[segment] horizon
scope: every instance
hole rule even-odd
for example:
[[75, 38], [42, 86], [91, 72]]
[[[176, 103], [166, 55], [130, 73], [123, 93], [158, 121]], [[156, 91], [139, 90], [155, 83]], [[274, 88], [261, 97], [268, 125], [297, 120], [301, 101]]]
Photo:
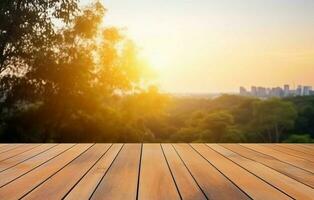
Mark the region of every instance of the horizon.
[[239, 94], [239, 91], [241, 87], [243, 87], [249, 91], [253, 88], [251, 87], [261, 87], [267, 89], [278, 88], [278, 87], [283, 89], [285, 85], [288, 85], [290, 88], [290, 90], [296, 90], [300, 85], [303, 89], [303, 87], [307, 87], [309, 86], [314, 88], [314, 86], [312, 85], [307, 85], [297, 84], [293, 85], [287, 84], [279, 85], [267, 86], [267, 87], [263, 85], [256, 85], [252, 84], [252, 85], [246, 87], [244, 86], [240, 86], [239, 85], [238, 90], [232, 91], [217, 91], [211, 92], [206, 91], [202, 92], [193, 91], [175, 92], [171, 92], [165, 91], [162, 93], [177, 94], [193, 94], [191, 95], [206, 94], [214, 95], [221, 94]]
[[[249, 87], [253, 85], [262, 85], [266, 87], [279, 86], [286, 84], [292, 85], [314, 85], [314, 80], [311, 76], [314, 72], [314, 25], [313, 1], [305, 1], [301, 4], [292, 0], [286, 1], [251, 1], [243, 0], [235, 2], [221, 1], [175, 1], [171, 2], [161, 1], [147, 2], [140, 0], [135, 0], [131, 2], [102, 0], [107, 10], [104, 22], [106, 26], [115, 26], [122, 29], [127, 37], [133, 40], [138, 47], [143, 58], [147, 60], [157, 73], [157, 77], [154, 81], [164, 92], [175, 93], [216, 93], [237, 92], [240, 86]], [[162, 15], [159, 10], [163, 10]]]

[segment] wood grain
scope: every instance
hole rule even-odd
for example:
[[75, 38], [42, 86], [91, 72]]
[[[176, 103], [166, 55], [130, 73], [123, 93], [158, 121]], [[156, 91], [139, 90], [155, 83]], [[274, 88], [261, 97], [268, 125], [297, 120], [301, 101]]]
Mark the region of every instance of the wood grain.
[[300, 158], [274, 150], [269, 147], [266, 147], [262, 145], [244, 144], [242, 145], [244, 146], [264, 154], [270, 155], [275, 158], [282, 161], [298, 167], [308, 171], [312, 173], [314, 173], [314, 163], [309, 162], [301, 158]]
[[222, 146], [228, 149], [241, 155], [242, 156], [255, 161], [271, 168], [296, 180], [309, 186], [313, 188], [314, 186], [314, 177], [313, 173], [303, 170], [287, 163], [283, 162], [268, 155], [263, 154], [250, 149], [249, 149], [237, 144], [222, 144]]
[[26, 196], [25, 195], [24, 199], [33, 199], [31, 200], [37, 199], [39, 200], [45, 197], [45, 199], [61, 199], [66, 196], [66, 195], [72, 188], [81, 178], [98, 160], [106, 151], [110, 146], [109, 144], [96, 144], [93, 146], [77, 158], [70, 163], [70, 164], [66, 166], [60, 171], [52, 176], [52, 177], [36, 188]]
[[291, 149], [295, 151], [298, 151], [304, 153], [309, 154], [313, 156], [314, 154], [314, 150], [312, 150], [308, 148], [303, 146], [304, 145], [290, 144], [276, 144], [276, 146], [280, 146], [286, 148]]
[[165, 158], [162, 151], [160, 144], [144, 144], [143, 147], [142, 157], [141, 170], [139, 185], [139, 191], [138, 198], [143, 200], [148, 199], [154, 200], [155, 199], [181, 199], [175, 185], [175, 183], [172, 177]]
[[11, 144], [9, 145], [8, 143], [7, 145], [3, 145], [0, 149], [0, 154], [7, 152], [13, 149], [18, 148], [18, 147], [24, 145], [22, 144]]
[[83, 178], [75, 187], [66, 197], [65, 199], [70, 200], [70, 199], [74, 200], [81, 199], [89, 199], [92, 195], [94, 191], [97, 187], [99, 183], [105, 175], [114, 160], [122, 147], [122, 144], [113, 144], [110, 148], [105, 154], [97, 163]]
[[8, 151], [4, 152], [0, 154], [0, 161], [3, 161], [9, 158], [13, 157], [22, 153], [30, 150], [42, 144], [26, 144], [24, 145], [18, 145], [17, 148], [14, 148]]
[[53, 147], [57, 145], [58, 144], [47, 144], [45, 145], [41, 145], [34, 148], [30, 150], [13, 157], [5, 160], [1, 162], [0, 163], [0, 172], [1, 172], [20, 163], [33, 157], [43, 152], [48, 150]]
[[65, 144], [64, 145], [60, 145], [55, 148], [51, 149], [48, 151], [38, 156], [21, 163], [11, 168], [0, 173], [0, 185], [1, 187], [7, 184], [13, 180], [32, 170], [33, 169], [38, 166], [61, 153], [67, 149], [71, 147], [71, 145]]
[[176, 152], [174, 148], [171, 144], [163, 144], [162, 147], [166, 158], [168, 162], [174, 178], [178, 187], [180, 193], [182, 197], [182, 199], [191, 200], [198, 200], [206, 199], [205, 195], [203, 193], [190, 173]]
[[310, 144], [102, 144], [0, 144], [0, 199], [10, 200], [25, 199], [64, 199], [69, 200], [110, 199], [181, 199], [188, 200], [201, 199], [221, 200], [228, 199], [313, 199], [314, 193], [314, 168], [313, 155], [314, 145]]
[[141, 144], [125, 144], [105, 176], [100, 183], [96, 189], [91, 199], [136, 199], [138, 175], [140, 162]]
[[292, 149], [277, 145], [271, 145], [267, 144], [269, 145], [264, 145], [272, 149], [276, 150], [285, 154], [287, 154], [306, 160], [312, 162], [314, 162], [314, 155], [303, 152], [301, 152], [295, 149]]
[[[292, 199], [280, 191], [264, 182], [259, 178], [250, 173], [237, 165], [228, 159], [214, 151], [207, 146], [203, 144], [192, 144], [193, 148], [194, 148], [209, 162], [217, 168], [229, 179], [240, 188], [253, 199]], [[259, 191], [258, 193], [255, 191]]]
[[210, 144], [209, 147], [218, 152], [224, 156], [228, 158], [243, 168], [264, 180], [270, 185], [274, 186], [283, 192], [296, 199], [300, 199], [309, 200], [314, 196], [314, 190], [311, 188], [295, 180], [276, 171], [261, 164], [245, 158], [219, 145], [215, 144]]
[[208, 199], [230, 199], [231, 196], [235, 199], [249, 199], [249, 197], [244, 193], [235, 185], [222, 174], [206, 160], [202, 157], [187, 144], [175, 144], [174, 146], [180, 156], [185, 163], [188, 168], [193, 176], [196, 180], [206, 195]]
[[[5, 186], [0, 188], [0, 199], [19, 199], [24, 196], [51, 177], [69, 163], [80, 155], [85, 151], [93, 145], [91, 144], [78, 144], [60, 155], [47, 162], [35, 169], [30, 172], [26, 173], [26, 174]], [[65, 181], [67, 180], [62, 180]]]

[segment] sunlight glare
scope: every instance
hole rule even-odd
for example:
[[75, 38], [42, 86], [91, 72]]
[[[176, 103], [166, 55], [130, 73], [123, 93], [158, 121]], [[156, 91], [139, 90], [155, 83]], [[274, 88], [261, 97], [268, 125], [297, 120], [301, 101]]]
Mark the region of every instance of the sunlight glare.
[[150, 65], [150, 66], [159, 72], [163, 71], [166, 67], [168, 64], [168, 60], [166, 56], [158, 52], [150, 52], [152, 53], [148, 53], [144, 56], [147, 58]]

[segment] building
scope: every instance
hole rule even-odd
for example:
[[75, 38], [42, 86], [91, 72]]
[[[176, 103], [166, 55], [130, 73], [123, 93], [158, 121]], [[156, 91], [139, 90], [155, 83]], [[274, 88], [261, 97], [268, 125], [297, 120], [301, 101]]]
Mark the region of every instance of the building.
[[257, 87], [257, 91], [256, 94], [257, 92], [256, 96], [261, 97], [266, 97], [267, 95], [266, 88], [262, 87]]
[[305, 96], [309, 96], [311, 94], [312, 88], [311, 86], [305, 86], [303, 87], [303, 91], [302, 95]]
[[302, 96], [303, 92], [302, 94], [302, 87], [303, 86], [299, 85], [296, 90], [295, 95], [298, 96]]
[[271, 93], [270, 96], [273, 97], [283, 97], [284, 96], [284, 92], [282, 88], [278, 87], [275, 87], [271, 89]]
[[290, 95], [290, 87], [287, 83], [285, 86], [284, 84], [284, 96], [286, 97]]
[[240, 95], [245, 96], [249, 95], [248, 94], [248, 92], [245, 87], [240, 87]]
[[257, 96], [257, 87], [256, 86], [252, 86], [251, 89], [251, 95], [253, 96]]
[[246, 90], [246, 88], [244, 87], [240, 87], [240, 95], [245, 96], [250, 96], [262, 98], [277, 97], [282, 98], [280, 97], [297, 96], [305, 96], [314, 95], [313, 87], [311, 86], [303, 86], [299, 85], [295, 90], [291, 90], [289, 85], [287, 84], [282, 87], [277, 87], [269, 88], [252, 86], [251, 89], [251, 91]]

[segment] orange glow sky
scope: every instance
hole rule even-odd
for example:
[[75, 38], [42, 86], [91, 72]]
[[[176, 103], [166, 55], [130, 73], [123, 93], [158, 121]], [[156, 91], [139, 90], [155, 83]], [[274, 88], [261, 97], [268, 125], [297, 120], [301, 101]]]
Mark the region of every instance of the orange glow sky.
[[248, 87], [252, 85], [271, 86], [280, 86], [287, 83], [291, 85], [295, 84], [314, 85], [314, 0], [308, 0], [212, 0], [157, 0], [153, 1], [141, 0], [103, 0], [108, 10], [104, 23], [126, 29], [126, 35], [133, 39], [141, 49], [143, 56], [147, 58], [154, 67], [158, 74], [157, 82], [164, 92], [229, 92], [238, 91], [239, 85]]

